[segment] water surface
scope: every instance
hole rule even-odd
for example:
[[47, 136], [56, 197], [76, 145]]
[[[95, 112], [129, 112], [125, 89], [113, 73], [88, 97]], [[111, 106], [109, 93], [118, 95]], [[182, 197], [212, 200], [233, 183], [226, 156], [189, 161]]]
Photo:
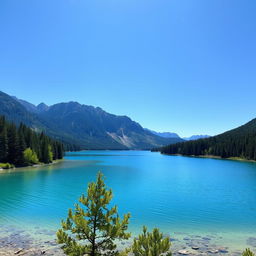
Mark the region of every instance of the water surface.
[[83, 151], [85, 152], [68, 153], [64, 161], [55, 165], [36, 168], [26, 168], [14, 171], [0, 173], [0, 225], [10, 225], [28, 227], [39, 226], [54, 229], [58, 229], [61, 218], [66, 218], [67, 209], [73, 206], [81, 193], [85, 192], [88, 182], [95, 180], [96, 174], [100, 169], [106, 177], [106, 184], [113, 189], [114, 195], [113, 203], [118, 204], [120, 214], [130, 212], [132, 216], [130, 223], [130, 230], [137, 234], [145, 224], [151, 228], [157, 226], [166, 233], [176, 236], [183, 234], [191, 234], [214, 235], [225, 240], [230, 246], [242, 247], [246, 246], [246, 242], [249, 237], [256, 237], [256, 163], [211, 159], [206, 159], [175, 156], [169, 156], [143, 151]]

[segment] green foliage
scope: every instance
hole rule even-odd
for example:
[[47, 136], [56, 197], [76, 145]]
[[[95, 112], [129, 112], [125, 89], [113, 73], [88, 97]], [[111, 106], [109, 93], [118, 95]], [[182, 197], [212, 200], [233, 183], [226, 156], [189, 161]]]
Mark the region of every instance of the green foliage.
[[89, 184], [87, 191], [87, 196], [82, 195], [79, 200], [80, 204], [75, 204], [75, 211], [69, 210], [67, 220], [62, 222], [62, 228], [57, 233], [58, 243], [62, 244], [62, 248], [67, 255], [77, 256], [88, 255], [94, 256], [103, 255], [120, 255], [116, 248], [115, 239], [128, 239], [131, 233], [127, 233], [128, 225], [130, 214], [125, 214], [122, 220], [120, 218], [117, 211], [117, 206], [109, 207], [110, 202], [113, 196], [111, 189], [107, 189], [104, 182], [103, 176], [100, 172], [97, 177], [97, 181]]
[[29, 165], [31, 164], [35, 164], [39, 163], [39, 161], [36, 153], [34, 151], [33, 152], [31, 148], [26, 148], [28, 149], [24, 150], [23, 154], [25, 163]]
[[15, 168], [13, 167], [15, 166], [9, 163], [0, 163], [0, 168], [5, 169]]
[[[43, 133], [38, 134], [23, 124], [20, 124], [18, 128], [12, 123], [7, 122], [4, 117], [0, 117], [0, 162], [8, 162], [16, 166], [24, 166], [30, 164], [38, 163], [38, 161], [45, 163], [49, 163], [53, 161], [53, 159], [59, 159], [63, 158], [63, 153], [64, 151], [62, 143], [51, 139]], [[30, 148], [31, 152], [26, 149]]]
[[222, 158], [239, 158], [251, 160], [256, 160], [256, 118], [248, 123], [242, 126], [214, 137], [179, 143], [172, 145], [167, 146], [159, 149], [162, 153], [169, 154], [194, 155], [193, 156], [205, 155], [209, 155], [218, 156]]
[[[0, 161], [2, 162], [6, 162], [8, 154], [8, 145], [7, 132], [5, 126], [2, 130], [2, 132], [0, 134]], [[1, 125], [3, 125], [2, 123]]]
[[162, 233], [160, 233], [159, 229], [155, 228], [151, 233], [146, 231], [148, 230], [147, 229], [144, 225], [143, 229], [143, 233], [136, 239], [135, 237], [132, 247], [132, 253], [136, 256], [155, 256], [168, 255], [168, 256], [172, 255], [170, 251], [171, 242], [169, 237], [164, 238]]
[[243, 253], [242, 256], [255, 256], [255, 255], [251, 250], [247, 248]]

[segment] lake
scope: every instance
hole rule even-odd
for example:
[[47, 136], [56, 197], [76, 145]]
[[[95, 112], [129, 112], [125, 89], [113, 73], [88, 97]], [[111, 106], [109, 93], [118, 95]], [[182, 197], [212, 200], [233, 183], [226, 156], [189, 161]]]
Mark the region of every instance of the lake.
[[61, 218], [66, 218], [68, 209], [74, 205], [81, 193], [85, 192], [88, 182], [94, 181], [99, 170], [103, 172], [107, 186], [112, 188], [114, 193], [113, 204], [117, 204], [120, 214], [131, 212], [130, 229], [134, 234], [139, 233], [144, 224], [150, 228], [159, 227], [165, 234], [169, 234], [178, 241], [183, 242], [185, 237], [199, 237], [206, 236], [217, 244], [227, 246], [235, 250], [256, 245], [256, 190], [256, 163], [249, 162], [162, 155], [156, 152], [138, 151], [83, 151], [81, 152], [68, 153], [64, 161], [53, 165], [35, 168], [24, 168], [13, 171], [0, 172], [0, 227], [21, 227], [25, 229], [41, 228], [54, 230], [59, 228]]

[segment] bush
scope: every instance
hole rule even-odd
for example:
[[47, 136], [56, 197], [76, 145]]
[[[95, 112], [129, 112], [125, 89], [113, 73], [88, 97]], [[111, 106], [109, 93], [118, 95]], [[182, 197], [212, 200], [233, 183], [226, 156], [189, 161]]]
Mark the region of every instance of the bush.
[[15, 166], [9, 163], [0, 163], [0, 168], [5, 169], [15, 168], [13, 167]]
[[23, 153], [24, 160], [26, 164], [31, 165], [31, 164], [35, 164], [39, 163], [39, 161], [36, 153], [34, 151], [33, 152], [31, 148], [27, 148]]

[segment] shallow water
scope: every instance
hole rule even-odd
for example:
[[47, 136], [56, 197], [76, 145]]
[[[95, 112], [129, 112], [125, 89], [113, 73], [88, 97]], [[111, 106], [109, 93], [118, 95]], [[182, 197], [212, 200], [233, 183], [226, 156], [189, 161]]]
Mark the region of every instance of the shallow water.
[[0, 173], [0, 226], [10, 225], [27, 229], [37, 227], [47, 228], [52, 230], [57, 229], [62, 218], [66, 218], [67, 209], [73, 206], [80, 194], [84, 192], [88, 182], [95, 180], [96, 174], [100, 169], [106, 177], [106, 184], [113, 189], [114, 195], [113, 203], [118, 205], [120, 214], [130, 212], [132, 216], [130, 223], [130, 230], [135, 233], [139, 232], [144, 224], [151, 228], [157, 226], [164, 232], [182, 241], [186, 236], [207, 236], [219, 245], [226, 245], [233, 249], [241, 249], [248, 246], [253, 248], [253, 244], [248, 243], [248, 239], [256, 237], [256, 163], [225, 160], [195, 158], [176, 156], [169, 156], [143, 151], [83, 151], [85, 152], [68, 153], [65, 160], [55, 165], [35, 168], [27, 168]]

